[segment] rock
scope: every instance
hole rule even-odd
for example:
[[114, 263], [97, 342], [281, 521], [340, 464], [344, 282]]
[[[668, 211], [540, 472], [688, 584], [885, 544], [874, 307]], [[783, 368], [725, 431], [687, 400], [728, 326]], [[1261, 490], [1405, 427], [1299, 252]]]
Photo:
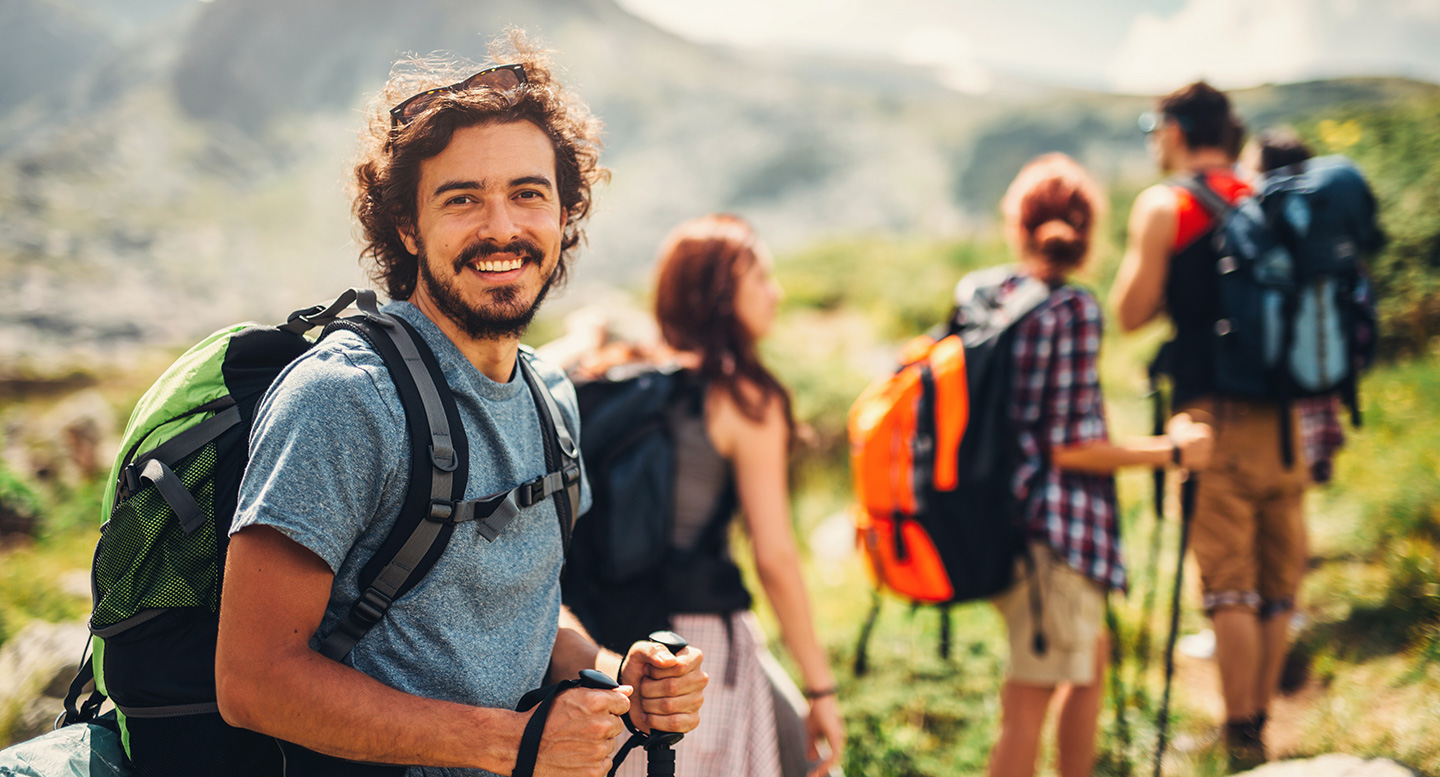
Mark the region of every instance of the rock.
[[[66, 686], [77, 669], [89, 632], [83, 621], [66, 623], [33, 622], [0, 646], [0, 717], [15, 709], [23, 710], [48, 688], [53, 688], [63, 682]], [[0, 719], [0, 729], [5, 729], [5, 721]]]
[[114, 409], [99, 391], [89, 389], [74, 392], [40, 415], [11, 416], [4, 419], [5, 430], [3, 455], [7, 465], [15, 472], [36, 480], [75, 484], [107, 471], [118, 445]]
[[1389, 759], [1380, 758], [1368, 760], [1357, 756], [1340, 754], [1328, 754], [1309, 759], [1273, 762], [1244, 773], [1242, 777], [1416, 777], [1415, 772]]
[[63, 699], [47, 696], [42, 696], [32, 700], [21, 708], [12, 722], [8, 736], [13, 744], [35, 738], [53, 730], [56, 718], [63, 712]]

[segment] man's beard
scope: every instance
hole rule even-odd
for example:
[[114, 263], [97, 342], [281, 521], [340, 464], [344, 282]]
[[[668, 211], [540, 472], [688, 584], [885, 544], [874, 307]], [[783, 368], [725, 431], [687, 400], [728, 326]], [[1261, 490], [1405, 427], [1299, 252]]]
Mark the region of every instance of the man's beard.
[[430, 266], [423, 242], [418, 247], [419, 281], [440, 312], [457, 325], [471, 338], [486, 340], [520, 337], [524, 334], [554, 282], [557, 273], [552, 271], [531, 304], [523, 307], [518, 298], [521, 292], [519, 284], [497, 287], [488, 291], [492, 303], [482, 307], [471, 307], [462, 298], [454, 280], [472, 261], [499, 253], [508, 253], [534, 262], [543, 269], [543, 250], [531, 241], [519, 239], [503, 246], [487, 241], [468, 246], [452, 263], [453, 275], [448, 279], [438, 278]]

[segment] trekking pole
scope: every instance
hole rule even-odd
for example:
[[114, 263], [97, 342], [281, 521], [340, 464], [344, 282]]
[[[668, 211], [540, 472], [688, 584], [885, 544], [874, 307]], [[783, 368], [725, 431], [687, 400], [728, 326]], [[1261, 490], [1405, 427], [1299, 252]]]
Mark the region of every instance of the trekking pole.
[[[622, 717], [625, 727], [633, 734], [613, 759], [609, 777], [614, 777], [624, 760], [635, 747], [643, 745], [647, 754], [647, 777], [675, 777], [675, 755], [672, 746], [683, 738], [682, 733], [652, 729], [649, 734], [639, 731], [627, 713]], [[677, 655], [688, 646], [688, 641], [673, 632], [664, 630], [650, 633], [648, 639], [665, 647], [673, 655]], [[608, 680], [603, 674], [599, 676]]]
[[1196, 489], [1198, 484], [1197, 474], [1191, 471], [1182, 485], [1181, 496], [1181, 520], [1179, 550], [1174, 591], [1172, 596], [1170, 626], [1165, 656], [1165, 680], [1160, 709], [1156, 722], [1158, 735], [1153, 777], [1160, 777], [1164, 752], [1167, 744], [1168, 715], [1170, 694], [1174, 671], [1174, 651], [1177, 639], [1179, 623], [1179, 614], [1185, 558], [1191, 521], [1193, 516]]
[[[675, 777], [675, 754], [672, 746], [683, 738], [683, 734], [652, 729], [644, 746], [647, 753], [647, 777]], [[671, 631], [663, 630], [650, 633], [649, 639], [663, 646], [673, 655], [677, 655], [688, 646], [688, 641]]]

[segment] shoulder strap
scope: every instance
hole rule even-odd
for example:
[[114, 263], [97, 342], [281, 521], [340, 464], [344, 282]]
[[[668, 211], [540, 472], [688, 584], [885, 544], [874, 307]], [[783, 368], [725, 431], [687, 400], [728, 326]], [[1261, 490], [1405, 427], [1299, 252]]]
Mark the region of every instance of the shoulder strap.
[[530, 360], [535, 358], [533, 351], [522, 346], [518, 363], [536, 406], [544, 435], [546, 465], [550, 473], [542, 478], [541, 493], [536, 495], [536, 501], [553, 494], [560, 523], [563, 547], [567, 556], [574, 523], [580, 504], [580, 458], [579, 447], [567, 426], [558, 404], [549, 389], [535, 372]]
[[1218, 221], [1225, 219], [1235, 209], [1232, 205], [1210, 187], [1202, 172], [1189, 176], [1181, 177], [1174, 179], [1174, 183], [1189, 192], [1196, 200], [1207, 211]]
[[342, 328], [364, 336], [383, 358], [395, 383], [405, 411], [412, 450], [409, 488], [399, 519], [375, 555], [361, 571], [360, 582], [364, 591], [320, 647], [320, 653], [338, 661], [384, 616], [393, 601], [418, 583], [442, 554], [454, 530], [454, 505], [463, 498], [468, 476], [468, 446], [451, 391], [432, 352], [415, 331], [401, 319], [362, 307], [364, 317], [335, 321], [326, 330]]

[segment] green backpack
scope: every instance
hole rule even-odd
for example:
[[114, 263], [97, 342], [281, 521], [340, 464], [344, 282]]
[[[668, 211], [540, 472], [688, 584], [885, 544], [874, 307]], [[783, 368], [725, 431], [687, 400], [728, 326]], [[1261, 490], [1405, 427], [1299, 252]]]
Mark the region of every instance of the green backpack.
[[[92, 564], [92, 654], [73, 682], [58, 726], [94, 720], [105, 697], [113, 701], [128, 762], [141, 775], [254, 775], [282, 773], [296, 773], [297, 762], [317, 763], [303, 773], [399, 773], [399, 769], [334, 761], [286, 743], [227, 725], [219, 715], [215, 692], [214, 661], [221, 586], [230, 525], [248, 456], [248, 439], [257, 406], [282, 369], [338, 328], [358, 333], [381, 355], [400, 394], [412, 447], [410, 485], [398, 522], [360, 577], [365, 592], [319, 649], [337, 662], [382, 618], [392, 602], [418, 583], [442, 553], [457, 523], [474, 520], [491, 542], [521, 509], [554, 497], [566, 549], [579, 497], [579, 454], [552, 395], [534, 373], [527, 349], [518, 361], [545, 431], [546, 475], [483, 501], [463, 501], [469, 466], [468, 447], [455, 402], [434, 355], [410, 324], [378, 310], [374, 292], [349, 290], [331, 305], [297, 311], [281, 326], [241, 324], [218, 331], [182, 355], [140, 399], [128, 423], [103, 506], [104, 521]], [[326, 327], [315, 341], [303, 336], [318, 325]], [[93, 678], [94, 690], [83, 704], [78, 700]], [[360, 315], [339, 317], [354, 302]]]

